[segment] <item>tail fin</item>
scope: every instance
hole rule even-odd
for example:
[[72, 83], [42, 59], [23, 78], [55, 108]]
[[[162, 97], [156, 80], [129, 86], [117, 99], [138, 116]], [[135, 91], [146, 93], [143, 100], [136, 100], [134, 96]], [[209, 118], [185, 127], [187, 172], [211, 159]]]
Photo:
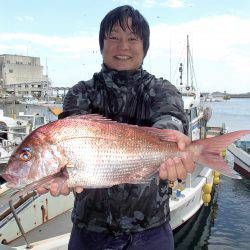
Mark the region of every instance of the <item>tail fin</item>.
[[210, 138], [202, 140], [198, 140], [191, 143], [191, 147], [193, 152], [197, 153], [197, 149], [198, 149], [198, 153], [196, 161], [202, 164], [222, 173], [223, 174], [232, 178], [241, 179], [241, 177], [232, 169], [228, 166], [224, 160], [221, 155], [222, 150], [227, 148], [230, 144], [241, 137], [245, 135], [250, 134], [250, 130], [240, 130], [242, 131], [237, 131], [223, 135]]

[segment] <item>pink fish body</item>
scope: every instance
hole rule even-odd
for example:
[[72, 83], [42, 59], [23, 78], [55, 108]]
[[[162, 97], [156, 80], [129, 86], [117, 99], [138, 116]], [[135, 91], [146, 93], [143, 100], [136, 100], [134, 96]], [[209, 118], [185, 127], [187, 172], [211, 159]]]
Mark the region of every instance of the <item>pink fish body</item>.
[[[159, 169], [160, 164], [167, 158], [180, 157], [182, 152], [178, 150], [176, 143], [171, 141], [171, 130], [162, 130], [154, 128], [141, 127], [114, 122], [97, 115], [82, 115], [70, 117], [47, 124], [35, 130], [26, 138], [12, 155], [2, 176], [13, 186], [27, 185], [33, 182], [38, 182], [44, 178], [55, 175], [61, 172], [67, 175], [67, 182], [70, 187], [81, 186], [91, 188], [96, 188], [107, 187], [123, 183], [140, 183], [152, 177]], [[243, 131], [239, 131], [213, 138], [192, 142], [188, 148], [184, 151], [191, 153], [193, 159], [214, 169], [218, 170], [227, 175], [232, 177], [236, 177], [233, 172], [226, 164], [220, 156], [221, 150], [241, 136], [250, 133], [250, 129]]]

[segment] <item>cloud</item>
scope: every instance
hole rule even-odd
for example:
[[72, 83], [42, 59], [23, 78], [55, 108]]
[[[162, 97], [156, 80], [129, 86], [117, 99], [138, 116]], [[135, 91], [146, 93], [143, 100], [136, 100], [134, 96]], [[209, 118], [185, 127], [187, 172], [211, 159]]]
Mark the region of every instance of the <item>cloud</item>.
[[147, 8], [150, 8], [156, 6], [171, 8], [176, 8], [174, 9], [181, 8], [189, 7], [193, 6], [193, 4], [186, 1], [180, 0], [169, 0], [165, 1], [153, 0], [140, 0], [142, 1], [136, 0], [131, 1], [127, 0], [112, 0], [113, 2], [121, 4], [139, 5], [139, 4]]
[[158, 4], [156, 0], [145, 0], [144, 3], [145, 6], [147, 7], [151, 7]]
[[49, 36], [37, 34], [21, 33], [2, 33], [4, 34], [0, 34], [0, 41], [11, 41], [11, 42], [15, 41], [19, 42], [21, 41], [26, 44], [31, 42], [34, 46], [38, 45], [42, 47], [45, 47], [55, 52], [63, 52], [72, 53], [84, 51], [88, 50], [92, 50], [94, 51], [99, 50], [98, 45], [98, 38], [97, 34], [93, 35], [77, 36], [67, 37], [53, 36]]
[[[171, 48], [172, 68], [172, 76], [176, 77], [176, 82], [179, 75], [178, 68], [179, 62], [185, 62], [186, 35], [189, 35], [190, 45], [193, 56], [194, 65], [198, 82], [203, 82], [202, 88], [207, 90], [212, 88], [216, 89], [221, 88], [232, 90], [232, 92], [239, 92], [240, 90], [235, 83], [236, 81], [240, 83], [241, 89], [249, 90], [249, 82], [248, 78], [250, 61], [250, 35], [247, 31], [250, 26], [250, 19], [240, 17], [233, 15], [222, 15], [218, 16], [210, 16], [186, 22], [175, 24], [159, 23], [151, 27], [151, 45], [148, 57], [145, 64], [157, 75], [165, 76], [166, 78], [170, 77], [169, 69], [170, 65], [170, 50]], [[223, 88], [223, 82], [228, 84]]]
[[22, 53], [23, 52], [27, 52], [27, 46], [22, 44], [16, 44], [12, 45], [0, 44], [0, 51], [2, 52], [6, 51], [10, 51], [11, 52], [12, 50], [15, 54], [17, 51]]
[[185, 2], [181, 0], [168, 0], [170, 1], [166, 1], [162, 3], [160, 3], [161, 6], [165, 6], [171, 8], [182, 8], [187, 7], [187, 5], [183, 3]]
[[174, 25], [170, 25], [165, 23], [159, 23], [151, 28], [152, 37], [151, 38], [151, 49], [156, 50], [169, 49], [170, 40], [174, 51], [177, 50], [180, 45], [181, 41], [186, 41], [185, 36], [189, 34], [190, 38], [195, 49], [196, 58], [197, 57], [201, 59], [217, 60], [221, 60], [231, 54], [237, 53], [234, 49], [238, 46], [246, 45], [245, 49], [249, 50], [250, 36], [246, 31], [250, 24], [250, 19], [243, 19], [239, 17], [230, 15], [224, 15], [220, 16], [213, 16]]
[[[198, 81], [204, 84], [200, 86], [206, 90], [219, 88], [218, 82], [222, 83], [223, 81], [227, 83], [227, 87], [220, 87], [235, 92], [238, 88], [234, 82], [240, 82], [241, 88], [249, 91], [249, 83], [250, 47], [250, 33], [246, 32], [250, 26], [250, 19], [244, 18], [234, 15], [220, 15], [216, 16], [209, 16], [198, 19], [175, 24], [161, 23], [151, 26], [151, 34], [150, 49], [144, 64], [145, 68], [156, 75], [165, 77], [169, 79], [170, 57], [170, 49], [171, 47], [172, 69], [173, 69], [172, 76], [178, 75], [178, 62], [185, 57], [186, 35], [189, 35], [191, 49], [193, 56], [194, 64]], [[4, 33], [0, 34], [0, 47], [1, 53], [26, 53], [29, 46], [29, 53], [36, 51], [35, 56], [49, 56], [54, 63], [53, 68], [57, 69], [54, 74], [54, 80], [59, 79], [62, 83], [64, 77], [76, 81], [86, 76], [90, 77], [94, 71], [100, 67], [101, 59], [98, 42], [98, 32], [96, 31], [74, 36], [48, 36], [39, 34], [19, 33]], [[72, 67], [70, 71], [72, 74], [68, 77], [64, 67]], [[173, 70], [177, 67], [177, 73]], [[79, 74], [84, 75], [79, 78]]]
[[30, 21], [34, 21], [34, 18], [30, 16], [18, 16], [17, 15], [16, 20], [20, 22]]

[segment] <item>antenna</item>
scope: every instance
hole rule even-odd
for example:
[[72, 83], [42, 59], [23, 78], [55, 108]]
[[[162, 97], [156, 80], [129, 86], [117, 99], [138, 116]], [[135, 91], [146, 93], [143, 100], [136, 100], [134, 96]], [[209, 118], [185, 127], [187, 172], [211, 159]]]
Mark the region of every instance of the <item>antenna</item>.
[[182, 78], [183, 70], [183, 66], [181, 62], [179, 67], [180, 77], [180, 85], [183, 85], [182, 79], [183, 77]]
[[186, 85], [189, 86], [189, 37], [187, 34], [187, 80]]
[[172, 57], [171, 54], [171, 39], [170, 41], [170, 59], [169, 64], [170, 62], [170, 69], [169, 67], [170, 73], [170, 83], [172, 83], [172, 77], [171, 72], [172, 70], [171, 69], [172, 65], [171, 67], [172, 63], [171, 58]]
[[48, 77], [48, 69], [47, 60], [47, 56], [46, 58], [46, 74]]
[[26, 49], [26, 53], [28, 57], [29, 54], [29, 50], [30, 40], [27, 44]]

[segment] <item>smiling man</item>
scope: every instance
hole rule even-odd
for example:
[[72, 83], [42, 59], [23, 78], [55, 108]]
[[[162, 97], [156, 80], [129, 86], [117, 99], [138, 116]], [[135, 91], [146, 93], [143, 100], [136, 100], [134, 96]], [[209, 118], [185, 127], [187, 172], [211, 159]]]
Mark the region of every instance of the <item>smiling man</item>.
[[118, 70], [116, 71], [121, 71], [138, 69], [141, 65], [144, 57], [143, 42], [142, 38], [131, 29], [132, 25], [132, 19], [128, 18], [122, 26], [118, 23], [114, 24], [111, 31], [105, 34], [100, 33], [100, 44], [102, 52], [103, 60], [105, 64], [108, 68]]
[[[64, 101], [64, 111], [59, 118], [63, 118], [70, 115], [79, 114], [95, 113], [103, 115], [111, 119], [121, 122], [164, 129], [173, 129], [173, 137], [181, 150], [191, 142], [185, 134], [188, 130], [188, 122], [183, 109], [183, 102], [180, 94], [177, 89], [166, 80], [154, 76], [142, 69], [143, 60], [147, 53], [149, 46], [149, 26], [144, 17], [136, 10], [130, 6], [121, 6], [111, 11], [106, 15], [101, 23], [99, 37], [100, 50], [103, 58], [102, 70], [94, 75], [89, 81], [81, 81], [70, 89]], [[187, 154], [180, 158], [168, 159], [159, 166], [159, 182], [155, 178], [145, 183], [117, 185], [109, 188], [101, 189], [84, 189], [78, 186], [72, 215], [73, 227], [69, 244], [69, 249], [158, 249], [174, 249], [172, 230], [169, 224], [170, 216], [168, 190], [168, 180], [185, 179], [187, 172], [194, 171], [194, 163]], [[51, 192], [54, 196], [60, 193], [66, 195], [70, 192], [64, 178], [58, 178], [51, 185]]]

